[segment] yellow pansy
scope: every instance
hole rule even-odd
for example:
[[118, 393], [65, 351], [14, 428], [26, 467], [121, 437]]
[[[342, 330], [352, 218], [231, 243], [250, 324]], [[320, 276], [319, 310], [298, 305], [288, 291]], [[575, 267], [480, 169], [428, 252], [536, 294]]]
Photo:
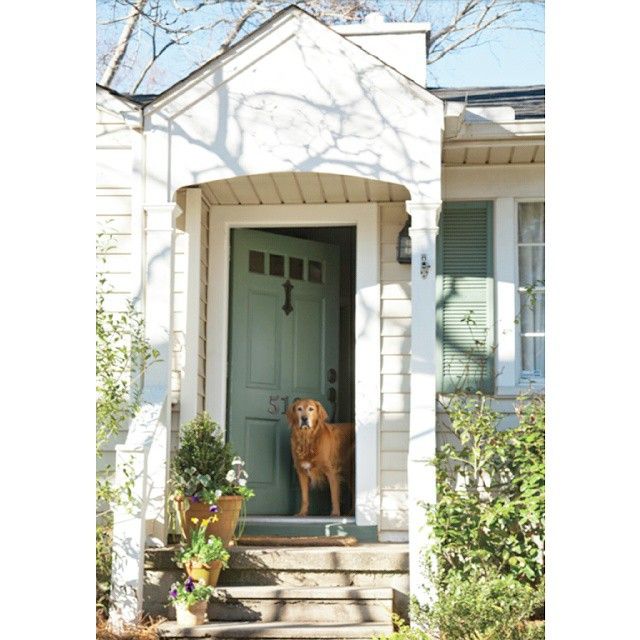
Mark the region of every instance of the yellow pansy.
[[197, 524], [198, 522], [198, 518], [194, 517], [192, 517], [191, 520], [192, 523]]

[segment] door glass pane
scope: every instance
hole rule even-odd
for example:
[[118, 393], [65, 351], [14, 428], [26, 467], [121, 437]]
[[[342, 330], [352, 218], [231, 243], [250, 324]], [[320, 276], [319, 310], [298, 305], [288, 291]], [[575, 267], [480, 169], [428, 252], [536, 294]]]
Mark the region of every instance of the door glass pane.
[[249, 272], [264, 274], [265, 268], [265, 256], [263, 252], [261, 252], [250, 250], [249, 253]]
[[541, 286], [544, 281], [544, 247], [540, 246], [521, 246], [519, 249], [519, 286], [528, 286], [532, 285]]
[[280, 276], [284, 276], [284, 256], [274, 254], [270, 254], [269, 271], [270, 275]]
[[539, 202], [537, 203], [519, 203], [518, 208], [518, 241], [521, 243], [542, 243], [545, 241], [544, 222], [544, 203]]
[[303, 259], [291, 257], [289, 259], [289, 275], [290, 279], [303, 280], [304, 276], [304, 263]]
[[323, 283], [322, 270], [322, 263], [317, 261], [309, 260], [309, 273], [308, 278], [309, 282]]

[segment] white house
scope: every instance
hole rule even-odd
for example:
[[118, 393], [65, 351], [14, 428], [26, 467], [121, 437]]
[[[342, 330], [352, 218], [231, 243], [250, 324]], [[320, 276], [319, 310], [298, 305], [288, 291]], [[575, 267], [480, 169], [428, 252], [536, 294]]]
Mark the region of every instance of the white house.
[[[144, 315], [148, 336], [163, 356], [145, 378], [145, 410], [114, 445], [108, 463], [134, 456], [139, 473], [136, 491], [145, 498], [138, 513], [116, 516], [116, 594], [125, 618], [138, 607], [144, 544], [166, 542], [165, 492], [167, 460], [177, 444], [179, 425], [204, 409], [226, 428], [228, 436], [247, 462], [257, 496], [248, 523], [255, 531], [348, 532], [368, 541], [410, 542], [412, 589], [420, 583], [419, 558], [424, 513], [416, 504], [435, 500], [435, 479], [426, 463], [437, 449], [437, 396], [460, 381], [493, 394], [498, 408], [509, 413], [520, 390], [544, 384], [544, 306], [526, 307], [527, 286], [544, 299], [544, 88], [451, 90], [428, 88], [424, 58], [429, 24], [386, 24], [373, 19], [361, 25], [330, 28], [293, 6], [159, 96], [123, 96], [97, 86], [97, 211], [99, 228], [113, 231], [117, 247], [106, 256], [105, 266], [113, 291], [107, 298], [113, 311], [123, 309], [127, 298], [134, 298]], [[282, 410], [295, 395], [319, 398], [337, 419], [356, 423], [354, 516], [324, 518], [320, 500], [316, 518], [292, 520], [295, 497]], [[398, 242], [410, 236], [410, 264], [398, 261]], [[468, 350], [486, 350], [485, 358], [469, 361]]]

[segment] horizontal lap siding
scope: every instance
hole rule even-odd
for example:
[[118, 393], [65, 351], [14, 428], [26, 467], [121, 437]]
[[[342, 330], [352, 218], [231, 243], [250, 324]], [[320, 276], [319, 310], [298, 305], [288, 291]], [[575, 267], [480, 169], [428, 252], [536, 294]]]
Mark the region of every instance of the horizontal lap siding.
[[[131, 246], [132, 242], [131, 190], [132, 174], [132, 133], [121, 118], [96, 108], [96, 234], [110, 234], [109, 244], [114, 247], [110, 251], [97, 251], [96, 271], [105, 276], [107, 293], [105, 297], [105, 307], [108, 311], [117, 312], [126, 311], [128, 301], [138, 293], [133, 291]], [[113, 468], [115, 445], [124, 442], [127, 430], [122, 430], [107, 442], [103, 448], [103, 455], [97, 462], [97, 470], [103, 470], [108, 466]]]
[[380, 486], [381, 490], [380, 539], [388, 541], [407, 541], [407, 463], [409, 428], [411, 313], [411, 299], [410, 266], [398, 264], [396, 260], [396, 244], [398, 235], [407, 219], [404, 203], [380, 205], [381, 237], [380, 253], [381, 267], [381, 415], [380, 438]]
[[187, 257], [188, 235], [179, 228], [176, 232], [175, 247], [175, 271], [173, 295], [174, 310], [173, 315], [173, 355], [171, 389], [171, 397], [173, 405], [179, 406], [181, 380], [184, 373], [185, 359], [186, 314], [187, 294]]

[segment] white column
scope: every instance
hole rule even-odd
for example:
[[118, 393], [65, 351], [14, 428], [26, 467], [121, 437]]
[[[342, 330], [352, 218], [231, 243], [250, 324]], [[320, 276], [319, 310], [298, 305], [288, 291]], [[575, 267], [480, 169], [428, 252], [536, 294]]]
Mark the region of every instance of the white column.
[[121, 630], [125, 624], [133, 623], [142, 612], [143, 596], [145, 532], [141, 522], [145, 517], [147, 486], [146, 454], [143, 447], [131, 447], [124, 444], [116, 446], [116, 472], [114, 486], [123, 487], [129, 480], [129, 473], [134, 481], [130, 489], [134, 499], [131, 504], [117, 506], [114, 510], [111, 587], [109, 618], [110, 626], [115, 630]]
[[[158, 351], [159, 362], [154, 363], [145, 374], [144, 387], [156, 397], [163, 397], [170, 393], [171, 385], [173, 317], [174, 254], [175, 246], [175, 221], [181, 210], [174, 202], [144, 206], [146, 220], [145, 237], [145, 333], [152, 347]], [[166, 495], [171, 428], [171, 404], [168, 400], [163, 407], [149, 453], [147, 464], [148, 480], [147, 535], [152, 538], [154, 544], [165, 544], [167, 532]]]
[[180, 406], [180, 422], [183, 423], [194, 418], [198, 409], [198, 374], [199, 352], [200, 310], [200, 293], [201, 279], [200, 275], [201, 247], [201, 190], [196, 188], [186, 189], [185, 218], [185, 228], [188, 238], [187, 261], [188, 266], [187, 293], [186, 307], [187, 311], [186, 323], [184, 376], [181, 383]]
[[425, 522], [425, 512], [421, 504], [434, 504], [436, 500], [435, 469], [426, 463], [436, 454], [436, 240], [441, 202], [407, 202], [407, 209], [412, 221], [410, 231], [412, 250], [411, 277], [412, 287], [412, 306], [410, 430], [408, 460], [410, 580], [410, 592], [421, 602], [425, 602], [424, 554], [429, 534]]
[[517, 264], [515, 198], [497, 198], [494, 203], [494, 271], [497, 318], [497, 347], [496, 351], [497, 394], [506, 394], [517, 393], [516, 360], [516, 284]]

